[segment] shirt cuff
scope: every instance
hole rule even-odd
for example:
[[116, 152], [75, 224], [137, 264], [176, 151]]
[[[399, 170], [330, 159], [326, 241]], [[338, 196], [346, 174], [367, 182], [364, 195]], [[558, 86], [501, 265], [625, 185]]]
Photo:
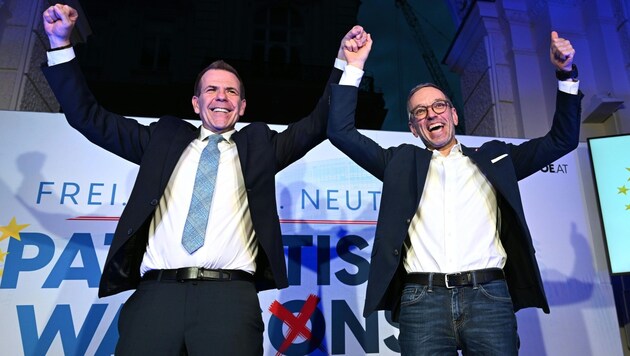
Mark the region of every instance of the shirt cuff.
[[351, 65], [347, 65], [345, 68], [343, 73], [339, 82], [340, 85], [345, 85], [359, 87], [364, 71]]
[[570, 94], [577, 95], [579, 90], [579, 81], [573, 82], [575, 81], [558, 81], [558, 89], [563, 92]]
[[344, 60], [337, 58], [335, 58], [335, 60], [334, 67], [342, 71], [344, 71], [347, 64], [348, 63]]
[[75, 58], [75, 54], [73, 48], [72, 47], [68, 48], [54, 51], [47, 51], [48, 66], [52, 66], [68, 62]]

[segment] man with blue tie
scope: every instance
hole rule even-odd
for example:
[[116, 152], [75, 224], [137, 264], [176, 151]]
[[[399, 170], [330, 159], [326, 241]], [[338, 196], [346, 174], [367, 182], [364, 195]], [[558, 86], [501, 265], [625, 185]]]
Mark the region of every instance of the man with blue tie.
[[[202, 71], [195, 82], [192, 107], [203, 123], [200, 129], [179, 118], [166, 116], [147, 126], [125, 117], [109, 112], [100, 106], [87, 86], [72, 49], [69, 36], [79, 15], [69, 6], [56, 4], [43, 12], [44, 27], [49, 39], [48, 64], [42, 69], [70, 124], [93, 143], [123, 158], [139, 165], [139, 172], [127, 204], [121, 215], [104, 267], [98, 294], [102, 297], [136, 288], [119, 315], [119, 338], [116, 355], [261, 355], [263, 351], [263, 324], [257, 291], [288, 286], [284, 252], [275, 197], [275, 174], [301, 157], [326, 138], [329, 84], [311, 113], [279, 133], [262, 123], [253, 123], [237, 131], [234, 126], [245, 111], [246, 103], [243, 82], [235, 69], [223, 61], [216, 61]], [[356, 26], [342, 38], [342, 47], [357, 49], [366, 40], [362, 27]], [[328, 83], [338, 81], [346, 61], [341, 47]]]

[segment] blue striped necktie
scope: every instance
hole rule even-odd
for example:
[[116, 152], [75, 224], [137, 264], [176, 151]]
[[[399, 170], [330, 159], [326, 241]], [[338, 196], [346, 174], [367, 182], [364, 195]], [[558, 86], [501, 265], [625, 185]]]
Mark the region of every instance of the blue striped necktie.
[[220, 134], [214, 134], [208, 137], [208, 143], [202, 152], [196, 174], [191, 202], [184, 228], [182, 239], [182, 243], [185, 249], [191, 254], [200, 248], [204, 243], [206, 229], [215, 186], [220, 154], [218, 147], [218, 143], [224, 139]]

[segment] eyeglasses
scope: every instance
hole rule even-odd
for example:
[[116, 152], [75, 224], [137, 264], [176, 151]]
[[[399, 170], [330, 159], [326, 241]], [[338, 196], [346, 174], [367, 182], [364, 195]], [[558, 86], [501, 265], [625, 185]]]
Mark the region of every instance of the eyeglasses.
[[418, 121], [422, 120], [426, 118], [428, 114], [428, 108], [431, 108], [435, 114], [441, 114], [445, 112], [447, 108], [451, 107], [451, 103], [445, 100], [436, 100], [429, 106], [418, 106], [413, 109], [409, 114], [409, 119]]

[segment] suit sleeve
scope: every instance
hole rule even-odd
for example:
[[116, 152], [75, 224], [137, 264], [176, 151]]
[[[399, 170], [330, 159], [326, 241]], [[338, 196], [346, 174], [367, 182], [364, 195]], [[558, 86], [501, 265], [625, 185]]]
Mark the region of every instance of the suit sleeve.
[[335, 83], [339, 81], [342, 71], [334, 67], [328, 79], [322, 95], [311, 113], [298, 121], [291, 124], [283, 131], [279, 133], [275, 133], [271, 140], [274, 146], [278, 171], [282, 170], [290, 164], [304, 156], [310, 150], [325, 140], [328, 121], [329, 100], [331, 83]]
[[149, 126], [141, 125], [137, 121], [109, 112], [100, 105], [90, 90], [80, 68], [76, 58], [68, 62], [52, 66], [42, 66], [42, 70], [52, 90], [60, 104], [69, 124], [93, 143], [129, 161], [139, 164], [145, 148], [148, 144], [153, 125]]
[[559, 91], [558, 90], [556, 100], [556, 108], [551, 128], [549, 132], [543, 137], [533, 139], [518, 145], [508, 145], [512, 157], [518, 180], [522, 179], [536, 172], [575, 149], [578, 145], [581, 120], [581, 101], [583, 97], [582, 91], [575, 95]]
[[358, 92], [358, 87], [333, 84], [331, 88], [331, 93], [329, 122], [327, 134], [331, 143], [352, 160], [377, 178], [383, 180], [386, 166], [391, 157], [393, 149], [384, 149], [376, 142], [360, 133], [355, 126], [355, 120]]

